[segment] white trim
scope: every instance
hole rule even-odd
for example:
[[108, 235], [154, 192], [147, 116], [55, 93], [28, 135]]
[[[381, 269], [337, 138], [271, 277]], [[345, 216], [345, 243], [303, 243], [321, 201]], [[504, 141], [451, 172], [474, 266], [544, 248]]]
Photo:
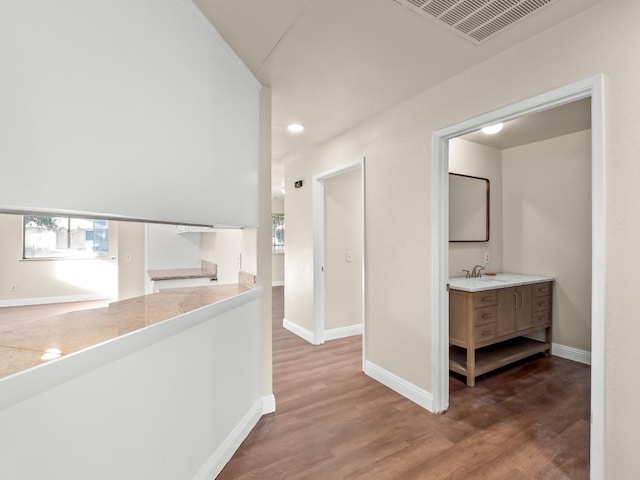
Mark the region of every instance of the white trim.
[[304, 340], [314, 345], [318, 345], [323, 342], [317, 342], [314, 333], [284, 318], [283, 321], [283, 328], [298, 336]]
[[413, 402], [430, 411], [433, 411], [433, 397], [431, 393], [376, 365], [369, 361], [365, 361], [364, 373]]
[[591, 352], [555, 343], [552, 343], [552, 347], [551, 352], [553, 356], [555, 356], [588, 365], [591, 365]]
[[606, 253], [604, 139], [604, 80], [602, 74], [591, 77], [474, 118], [453, 126], [434, 132], [432, 136], [432, 209], [432, 295], [432, 350], [434, 411], [440, 412], [447, 409], [449, 400], [448, 383], [448, 296], [445, 288], [448, 278], [448, 180], [446, 176], [448, 169], [448, 140], [480, 128], [485, 125], [509, 120], [591, 96], [592, 142], [592, 302], [591, 334], [592, 338], [590, 463], [590, 479], [599, 480], [605, 479], [605, 387], [606, 383], [605, 346], [606, 339], [605, 318], [606, 299], [605, 294]]
[[276, 400], [274, 394], [270, 394], [270, 395], [263, 396], [261, 400], [262, 402], [262, 414], [264, 415], [268, 414], [273, 413], [276, 411]]
[[0, 307], [30, 306], [35, 305], [66, 303], [70, 303], [90, 301], [111, 300], [108, 296], [97, 294], [85, 294], [83, 295], [75, 295], [48, 297], [26, 298], [11, 300], [0, 300]]
[[[366, 236], [365, 223], [366, 200], [365, 191], [365, 157], [356, 160], [336, 167], [319, 174], [313, 176], [312, 187], [312, 200], [313, 204], [312, 211], [313, 235], [313, 288], [314, 310], [314, 337], [318, 344], [323, 344], [325, 339], [324, 318], [324, 200], [324, 180], [355, 170], [360, 169], [362, 185], [362, 224], [363, 228], [362, 243], [363, 258], [362, 263], [362, 323], [365, 324], [366, 314], [365, 287], [366, 271], [365, 240]], [[363, 367], [364, 369], [365, 343], [365, 336], [363, 333]]]
[[262, 400], [258, 400], [245, 415], [202, 466], [194, 477], [194, 480], [209, 480], [216, 477], [226, 465], [260, 419], [262, 414], [263, 404]]
[[330, 329], [324, 331], [324, 340], [326, 341], [338, 339], [347, 337], [352, 336], [361, 335], [363, 331], [363, 327], [362, 323], [360, 324]]
[[284, 282], [283, 280], [281, 281], [272, 281], [272, 287], [279, 286], [284, 286]]

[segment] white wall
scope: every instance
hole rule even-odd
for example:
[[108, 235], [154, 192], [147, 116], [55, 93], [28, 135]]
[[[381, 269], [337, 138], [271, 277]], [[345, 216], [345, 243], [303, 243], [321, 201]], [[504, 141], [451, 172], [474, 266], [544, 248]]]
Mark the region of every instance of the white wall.
[[201, 233], [185, 233], [179, 234], [175, 225], [152, 224], [146, 224], [147, 236], [147, 269], [199, 268], [200, 268], [202, 235]]
[[503, 151], [504, 268], [507, 272], [546, 275], [555, 277], [553, 311], [553, 342], [585, 351], [591, 351], [591, 131], [584, 131], [509, 149]]
[[8, 48], [0, 49], [0, 63], [3, 67], [0, 84], [0, 158], [4, 158], [0, 180], [0, 210], [32, 209], [50, 211], [57, 209], [183, 223], [258, 226], [259, 85], [190, 0], [115, 0], [101, 3], [66, 0], [6, 1], [0, 4], [0, 43]]
[[[431, 242], [431, 136], [432, 132], [602, 72], [605, 76], [606, 240], [606, 394], [606, 436], [605, 440], [606, 478], [636, 478], [640, 463], [634, 447], [640, 422], [636, 407], [640, 402], [640, 387], [629, 379], [629, 366], [640, 364], [640, 351], [636, 344], [640, 334], [640, 322], [636, 322], [636, 277], [640, 267], [640, 255], [636, 255], [636, 240], [640, 235], [640, 217], [637, 213], [640, 139], [636, 133], [640, 127], [640, 97], [635, 93], [640, 80], [640, 66], [636, 61], [640, 32], [635, 26], [640, 15], [640, 2], [625, 0], [607, 0], [587, 10], [381, 114], [330, 141], [285, 158], [286, 184], [327, 170], [353, 158], [367, 157], [366, 280], [366, 359], [420, 391], [427, 400], [432, 384], [431, 297], [430, 273], [432, 269]], [[287, 190], [287, 243], [285, 299], [285, 317], [311, 331], [313, 286], [310, 188]], [[396, 231], [405, 232], [399, 245]]]
[[202, 259], [212, 262], [217, 264], [218, 284], [230, 283], [238, 283], [238, 277], [240, 270], [253, 274], [257, 274], [257, 236], [258, 232], [255, 228], [229, 229], [220, 230], [214, 233], [202, 233]]
[[[463, 269], [472, 270], [475, 265], [481, 264], [489, 271], [502, 271], [502, 244], [503, 230], [502, 207], [502, 162], [501, 151], [496, 149], [457, 138], [449, 141], [449, 172], [490, 179], [490, 233], [488, 242], [457, 242], [449, 243], [449, 277], [464, 276]], [[484, 252], [490, 252], [490, 263], [484, 263]]]
[[143, 295], [145, 292], [145, 283], [146, 279], [145, 262], [146, 249], [145, 248], [145, 224], [138, 222], [118, 222], [118, 299], [122, 300]]
[[[326, 330], [362, 324], [362, 270], [363, 260], [362, 189], [362, 171], [358, 169], [328, 178], [324, 182], [324, 233], [325, 237], [324, 266], [324, 293], [325, 297], [324, 312]], [[347, 262], [346, 251], [352, 252], [352, 260]]]

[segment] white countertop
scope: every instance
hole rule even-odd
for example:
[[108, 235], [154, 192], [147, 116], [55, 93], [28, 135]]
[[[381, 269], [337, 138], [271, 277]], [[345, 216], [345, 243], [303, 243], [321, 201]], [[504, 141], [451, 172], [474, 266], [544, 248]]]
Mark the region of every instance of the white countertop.
[[451, 289], [473, 292], [489, 290], [536, 283], [548, 281], [553, 281], [554, 277], [504, 273], [501, 273], [494, 276], [488, 276], [484, 275], [479, 278], [454, 277], [449, 279], [449, 285]]

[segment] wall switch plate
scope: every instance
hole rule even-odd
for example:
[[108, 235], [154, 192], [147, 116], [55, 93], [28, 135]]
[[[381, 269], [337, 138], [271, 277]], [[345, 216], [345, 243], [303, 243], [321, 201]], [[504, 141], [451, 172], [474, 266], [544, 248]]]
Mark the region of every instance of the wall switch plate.
[[11, 284], [10, 287], [10, 292], [16, 292], [17, 290], [17, 285], [15, 284]]
[[130, 252], [125, 252], [124, 257], [125, 262], [129, 263], [130, 262], [132, 261], [132, 253]]
[[490, 252], [485, 252], [484, 255], [484, 263], [490, 263]]
[[351, 251], [346, 251], [345, 258], [346, 256], [346, 262], [352, 262], [353, 260], [353, 252]]

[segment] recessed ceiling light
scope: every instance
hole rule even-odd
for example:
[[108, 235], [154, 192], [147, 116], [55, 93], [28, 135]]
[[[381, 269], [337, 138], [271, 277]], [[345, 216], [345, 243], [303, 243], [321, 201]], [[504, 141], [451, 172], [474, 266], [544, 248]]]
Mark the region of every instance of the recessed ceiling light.
[[501, 131], [503, 127], [503, 123], [500, 123], [492, 125], [482, 128], [482, 132], [486, 134], [491, 135], [495, 134]]
[[287, 126], [287, 130], [291, 133], [301, 133], [304, 129], [305, 128], [303, 125], [294, 123]]

